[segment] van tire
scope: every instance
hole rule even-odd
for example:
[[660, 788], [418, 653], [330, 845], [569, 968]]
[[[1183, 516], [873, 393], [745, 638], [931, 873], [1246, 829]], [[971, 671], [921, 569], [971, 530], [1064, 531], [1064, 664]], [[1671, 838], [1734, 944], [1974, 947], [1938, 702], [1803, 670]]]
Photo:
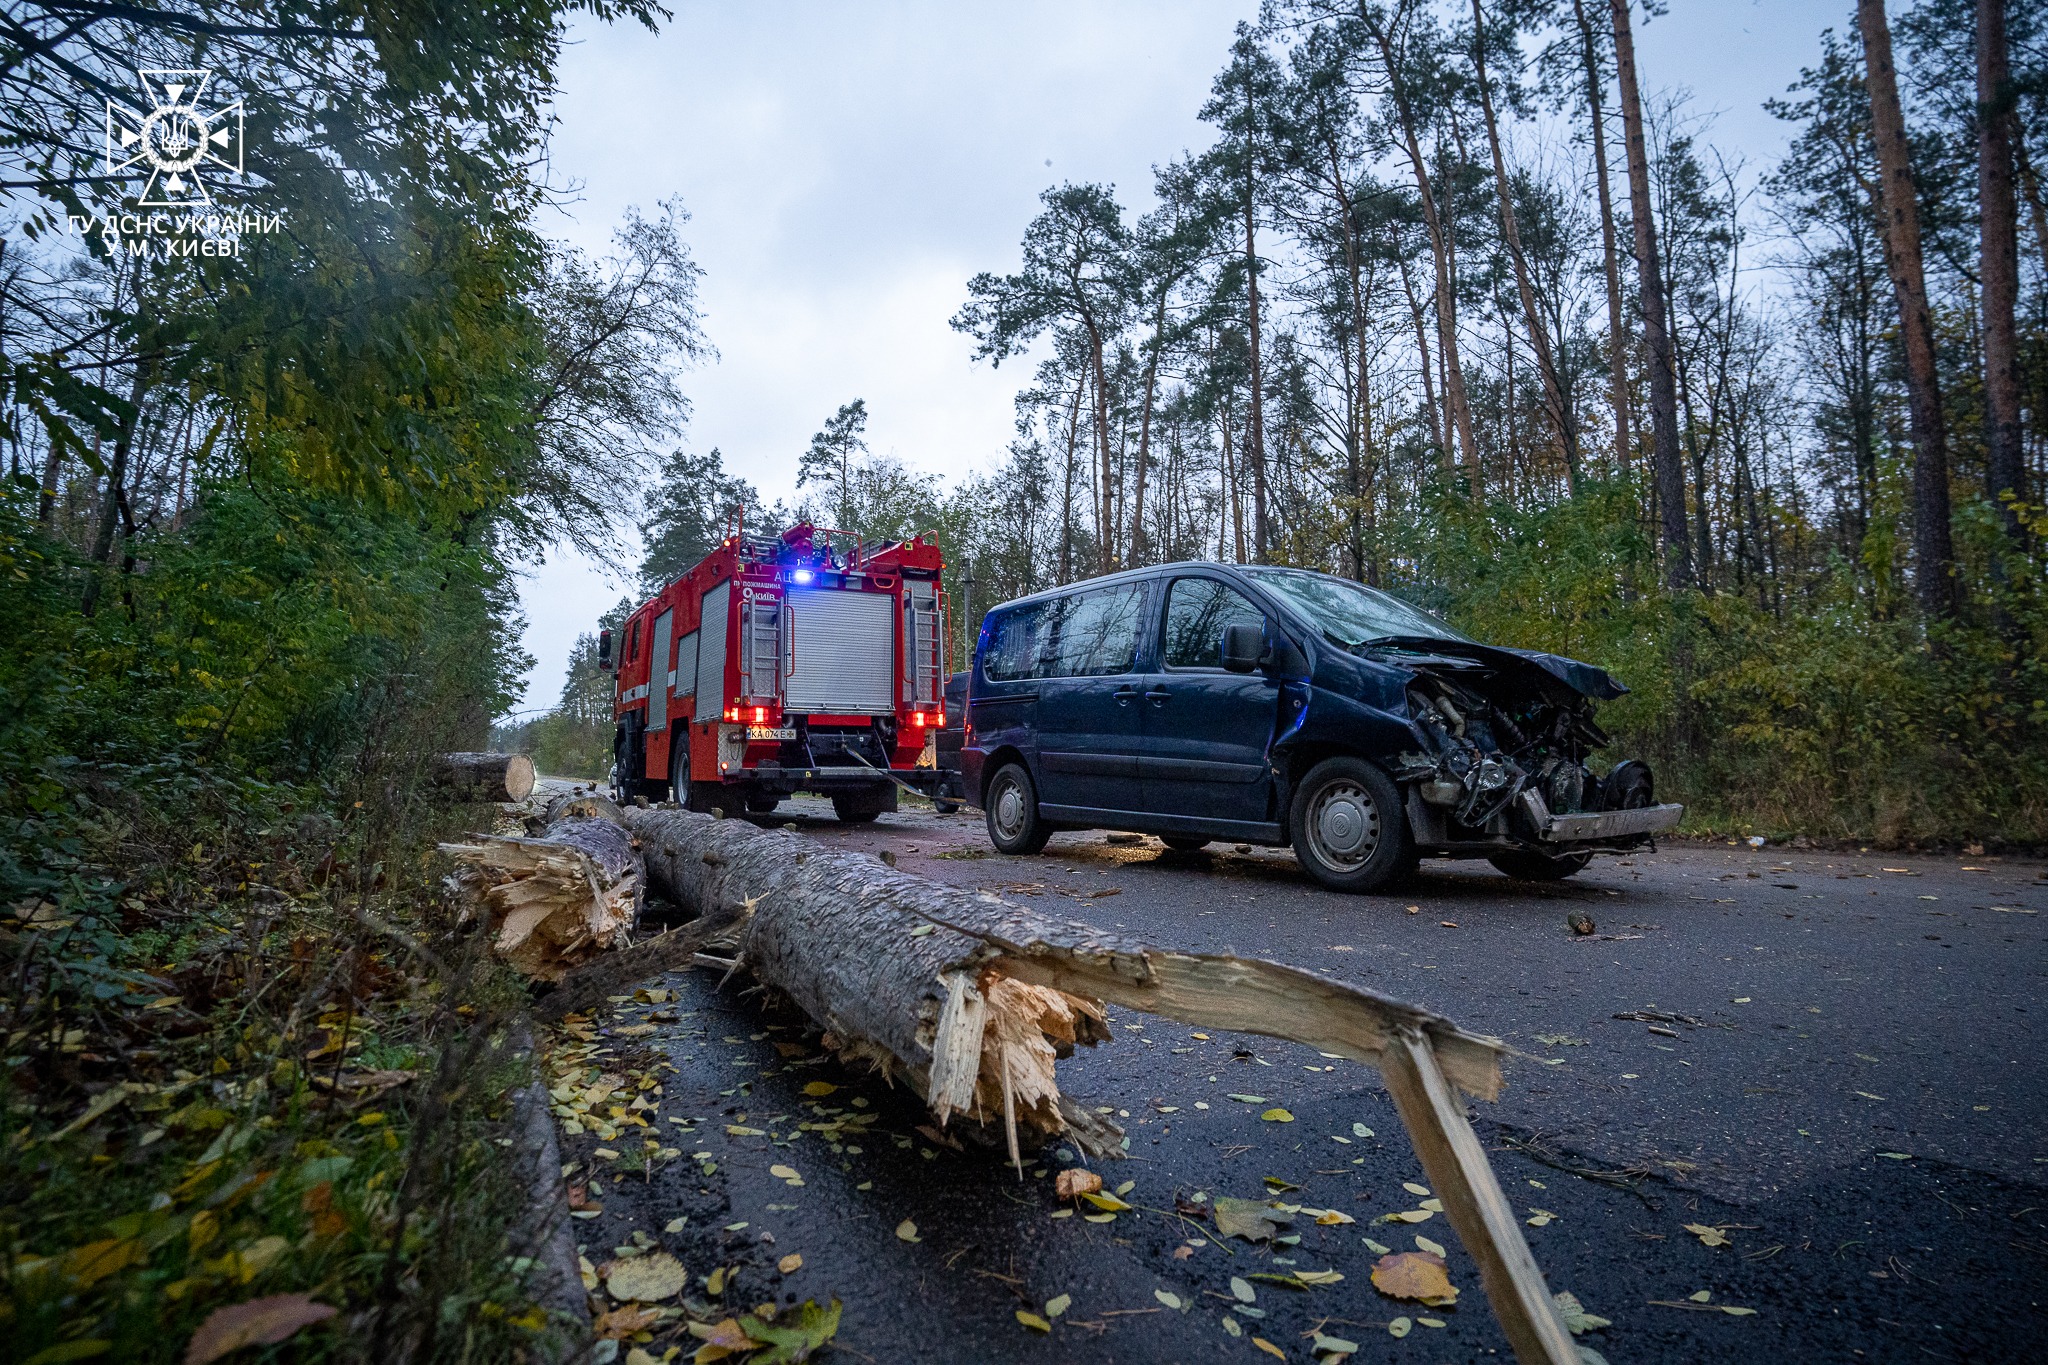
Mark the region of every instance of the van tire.
[[1001, 767], [990, 780], [983, 805], [989, 837], [998, 851], [1008, 855], [1035, 855], [1043, 851], [1052, 832], [1039, 814], [1035, 786], [1028, 771], [1020, 764], [1012, 762]]
[[1410, 875], [1416, 866], [1416, 852], [1397, 786], [1378, 766], [1355, 757], [1333, 757], [1316, 764], [1298, 785], [1291, 810], [1292, 843], [1299, 862], [1314, 880], [1330, 890], [1364, 894], [1386, 888]]

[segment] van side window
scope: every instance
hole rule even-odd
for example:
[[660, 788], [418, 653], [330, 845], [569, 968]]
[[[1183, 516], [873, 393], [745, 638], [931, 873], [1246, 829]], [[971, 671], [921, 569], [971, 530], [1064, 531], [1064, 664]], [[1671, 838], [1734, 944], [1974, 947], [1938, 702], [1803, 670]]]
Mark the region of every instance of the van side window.
[[1211, 578], [1180, 578], [1171, 585], [1165, 619], [1163, 661], [1168, 668], [1222, 668], [1220, 640], [1226, 626], [1244, 623], [1264, 626], [1264, 613], [1234, 588]]
[[1146, 584], [1137, 583], [1076, 594], [1053, 602], [1050, 650], [1041, 676], [1062, 677], [1106, 676], [1129, 673], [1135, 666], [1143, 608], [1146, 600]]
[[1041, 658], [1048, 603], [1039, 603], [1000, 613], [988, 627], [988, 643], [983, 652], [982, 664], [985, 676], [992, 681], [1007, 681], [1042, 676], [1037, 669]]

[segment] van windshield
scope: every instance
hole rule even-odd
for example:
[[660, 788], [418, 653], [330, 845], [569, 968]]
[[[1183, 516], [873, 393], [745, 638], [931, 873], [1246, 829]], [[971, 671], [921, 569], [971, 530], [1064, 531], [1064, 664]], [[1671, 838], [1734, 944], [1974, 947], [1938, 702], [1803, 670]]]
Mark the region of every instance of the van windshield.
[[1419, 636], [1456, 641], [1468, 640], [1436, 617], [1389, 594], [1344, 579], [1299, 570], [1246, 566], [1240, 570], [1286, 601], [1333, 640], [1347, 649], [1389, 637]]

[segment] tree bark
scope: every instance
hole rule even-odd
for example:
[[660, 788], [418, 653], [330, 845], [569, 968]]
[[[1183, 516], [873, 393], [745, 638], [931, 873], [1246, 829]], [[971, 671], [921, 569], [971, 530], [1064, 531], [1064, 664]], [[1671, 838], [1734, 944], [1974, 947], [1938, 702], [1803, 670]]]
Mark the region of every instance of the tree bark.
[[1569, 491], [1577, 493], [1579, 455], [1576, 425], [1556, 367], [1548, 328], [1543, 321], [1519, 234], [1485, 65], [1484, 50], [1484, 18], [1480, 0], [1471, 0], [1474, 24], [1473, 62], [1496, 183], [1503, 238], [1510, 256], [1528, 334], [1537, 366], [1545, 408], [1565, 466]]
[[1687, 527], [1685, 478], [1678, 435], [1675, 357], [1667, 323], [1666, 297], [1652, 213], [1647, 154], [1629, 14], [1629, 0], [1611, 0], [1621, 103], [1624, 120], [1634, 236], [1646, 347], [1649, 359], [1653, 449], [1653, 473], [1660, 514], [1660, 540], [1665, 559], [1665, 580], [1672, 589], [1691, 588], [1694, 578]]
[[535, 769], [531, 757], [521, 754], [477, 753], [441, 753], [433, 762], [431, 776], [436, 789], [453, 799], [499, 803], [524, 801], [532, 792], [535, 784]]
[[1980, 238], [1987, 437], [1987, 491], [2009, 533], [2017, 538], [2022, 530], [2014, 503], [2025, 500], [2020, 418], [2020, 384], [2016, 314], [2018, 286], [2017, 209], [2013, 179], [2012, 134], [2017, 99], [2009, 76], [2004, 0], [1976, 0], [1976, 53]]
[[1914, 533], [1918, 594], [1923, 608], [1931, 617], [1949, 617], [1956, 609], [1947, 455], [1932, 322], [1926, 293], [1917, 199], [1883, 0], [1858, 0], [1857, 20], [1864, 50], [1873, 137], [1880, 169], [1879, 198], [1887, 245], [1887, 257], [1899, 309], [1915, 460], [1913, 472]]
[[1626, 346], [1616, 233], [1611, 197], [1600, 76], [1592, 27], [1585, 16], [1583, 0], [1572, 0], [1582, 40], [1602, 236], [1604, 269], [1609, 325], [1608, 348], [1615, 423], [1615, 457], [1620, 471], [1629, 469], [1633, 440], [1626, 362]]

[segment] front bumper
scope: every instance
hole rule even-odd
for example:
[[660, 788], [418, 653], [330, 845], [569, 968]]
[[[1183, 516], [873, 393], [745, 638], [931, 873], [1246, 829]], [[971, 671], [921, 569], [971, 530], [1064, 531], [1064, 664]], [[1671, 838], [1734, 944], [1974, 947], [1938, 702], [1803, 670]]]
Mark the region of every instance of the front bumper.
[[1571, 813], [1552, 815], [1539, 792], [1526, 790], [1517, 797], [1525, 814], [1543, 841], [1551, 843], [1602, 843], [1639, 838], [1676, 829], [1685, 811], [1683, 804], [1669, 803], [1624, 810]]

